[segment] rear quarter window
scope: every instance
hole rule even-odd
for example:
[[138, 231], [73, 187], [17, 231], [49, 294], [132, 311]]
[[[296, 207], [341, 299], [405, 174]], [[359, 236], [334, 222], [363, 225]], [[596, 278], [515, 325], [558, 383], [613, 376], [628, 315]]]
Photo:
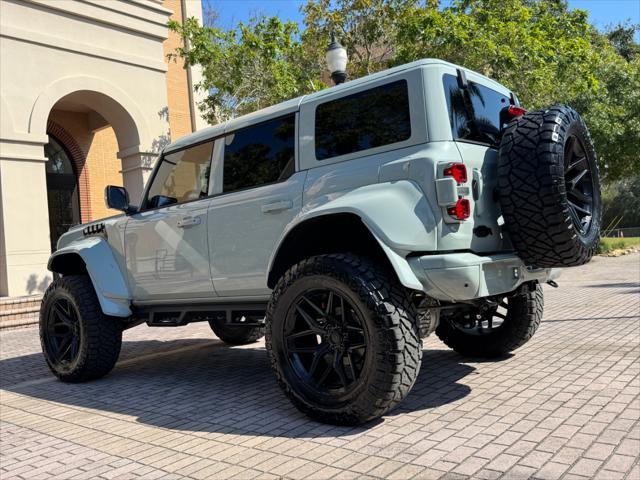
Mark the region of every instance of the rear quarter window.
[[401, 80], [379, 86], [343, 97], [318, 105], [315, 114], [315, 153], [317, 160], [324, 160], [343, 155], [370, 149], [403, 141], [411, 138], [411, 124], [407, 80]]
[[446, 74], [443, 79], [445, 93], [449, 114], [450, 123], [454, 139], [490, 144], [492, 143], [491, 138], [497, 139], [501, 130], [500, 119], [500, 111], [511, 103], [510, 98], [490, 88], [472, 81], [467, 82], [472, 112], [467, 112], [464, 100], [464, 93], [458, 84], [457, 76]]

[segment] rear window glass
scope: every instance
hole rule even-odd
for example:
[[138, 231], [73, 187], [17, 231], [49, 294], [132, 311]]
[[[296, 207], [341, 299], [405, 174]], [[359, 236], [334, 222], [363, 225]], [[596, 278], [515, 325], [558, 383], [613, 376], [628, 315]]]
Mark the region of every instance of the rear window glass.
[[404, 141], [411, 137], [411, 128], [407, 81], [401, 80], [363, 91], [318, 105], [315, 116], [315, 152], [317, 160], [323, 160], [338, 156]]
[[[500, 129], [500, 111], [511, 103], [510, 98], [492, 89], [472, 81], [468, 82], [468, 89], [471, 102], [471, 112], [466, 112], [463, 90], [458, 86], [457, 76], [446, 74], [443, 79], [446, 98], [452, 131], [454, 139], [472, 141], [491, 144], [498, 140]], [[469, 113], [471, 118], [467, 117]]]

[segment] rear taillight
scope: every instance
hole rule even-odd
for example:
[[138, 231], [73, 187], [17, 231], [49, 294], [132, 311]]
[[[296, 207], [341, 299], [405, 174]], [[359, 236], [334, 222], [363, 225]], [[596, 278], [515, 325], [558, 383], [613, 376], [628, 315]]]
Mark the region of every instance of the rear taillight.
[[460, 163], [454, 163], [448, 167], [443, 170], [443, 175], [453, 177], [455, 181], [459, 184], [463, 184], [467, 182], [468, 177], [467, 176], [467, 170], [465, 165]]
[[500, 119], [501, 129], [505, 128], [507, 124], [508, 124], [514, 119], [524, 115], [527, 113], [527, 110], [521, 107], [514, 105], [510, 105], [505, 107], [501, 110], [499, 115]]
[[527, 110], [521, 107], [513, 105], [510, 105], [507, 111], [510, 118], [513, 118], [525, 115], [527, 112]]
[[471, 209], [469, 199], [462, 198], [457, 201], [455, 205], [447, 208], [447, 213], [454, 218], [458, 220], [465, 220], [469, 218]]

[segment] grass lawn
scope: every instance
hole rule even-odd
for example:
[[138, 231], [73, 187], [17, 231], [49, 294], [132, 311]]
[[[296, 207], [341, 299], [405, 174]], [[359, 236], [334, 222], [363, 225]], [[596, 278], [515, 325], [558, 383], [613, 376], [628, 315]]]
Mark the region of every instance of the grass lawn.
[[640, 246], [640, 237], [630, 237], [628, 238], [601, 238], [600, 244], [598, 250], [598, 254], [608, 253], [614, 250], [627, 248], [635, 246]]

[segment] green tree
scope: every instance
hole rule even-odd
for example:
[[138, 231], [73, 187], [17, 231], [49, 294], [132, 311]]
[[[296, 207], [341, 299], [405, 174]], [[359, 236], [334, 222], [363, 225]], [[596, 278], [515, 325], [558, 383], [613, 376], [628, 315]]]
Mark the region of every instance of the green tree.
[[398, 50], [394, 63], [401, 63], [423, 57], [441, 58], [470, 68], [491, 77], [513, 89], [526, 106], [535, 108], [571, 98], [578, 93], [595, 88], [598, 82], [593, 73], [598, 57], [590, 42], [593, 30], [587, 21], [586, 12], [578, 10], [568, 11], [564, 2], [523, 0], [457, 0], [449, 7], [441, 9], [434, 5], [416, 9], [411, 15], [403, 17], [397, 44]]
[[423, 58], [439, 58], [468, 67], [497, 80], [516, 92], [525, 107], [535, 109], [558, 103], [570, 104], [583, 114], [590, 128], [599, 155], [603, 175], [611, 180], [640, 172], [640, 161], [636, 149], [640, 144], [638, 66], [637, 57], [638, 45], [633, 41], [636, 26], [621, 25], [604, 34], [598, 32], [588, 21], [587, 12], [582, 10], [569, 10], [565, 0], [454, 0], [444, 8], [438, 0], [417, 1], [407, 0], [309, 0], [304, 8], [306, 29], [303, 38], [319, 56], [322, 39], [328, 38], [329, 31], [335, 31], [349, 51], [350, 59], [349, 71], [351, 78]]
[[320, 71], [305, 53], [303, 44], [299, 39], [299, 28], [294, 22], [282, 22], [276, 17], [257, 16], [246, 24], [242, 23], [234, 30], [225, 31], [214, 26], [203, 26], [194, 18], [190, 18], [183, 24], [173, 21], [169, 23], [169, 28], [181, 35], [188, 48], [179, 48], [174, 55], [183, 58], [187, 64], [202, 66], [203, 80], [195, 87], [209, 93], [202, 106], [208, 122], [214, 124], [321, 88]]
[[594, 73], [599, 82], [597, 89], [581, 92], [569, 101], [584, 117], [590, 129], [599, 158], [604, 178], [611, 181], [640, 175], [640, 155], [639, 151], [640, 141], [640, 56], [629, 62], [611, 50], [605, 39], [598, 38], [602, 45], [601, 62], [594, 67]]
[[640, 25], [626, 23], [625, 24], [621, 24], [609, 29], [606, 35], [608, 39], [618, 53], [628, 61], [631, 61], [640, 56], [640, 45], [634, 41], [635, 34], [640, 30]]
[[636, 227], [640, 226], [640, 175], [624, 179], [618, 181], [612, 182], [604, 187], [602, 192], [603, 200], [603, 215], [602, 224], [604, 228], [615, 228]]
[[309, 53], [323, 66], [325, 52], [331, 33], [335, 33], [349, 54], [348, 72], [351, 78], [357, 78], [387, 68], [395, 56], [397, 38], [399, 34], [397, 30], [401, 23], [402, 18], [408, 15], [417, 8], [420, 2], [416, 0], [309, 0], [303, 8], [305, 29], [303, 33], [303, 41]]
[[177, 51], [187, 62], [202, 65], [205, 78], [199, 87], [211, 92], [205, 106], [209, 121], [216, 122], [322, 88], [325, 49], [332, 31], [346, 47], [350, 58], [348, 69], [351, 79], [421, 58], [434, 57], [465, 66], [495, 79], [514, 91], [527, 109], [535, 109], [558, 103], [571, 104], [583, 115], [591, 131], [605, 178], [612, 180], [640, 173], [640, 158], [637, 152], [640, 141], [640, 49], [633, 38], [638, 26], [623, 24], [601, 33], [588, 23], [587, 11], [568, 9], [566, 0], [454, 0], [443, 6], [439, 0], [308, 0], [304, 7], [304, 28], [301, 33], [295, 24], [261, 16], [231, 31], [199, 26], [192, 18], [183, 25], [171, 24], [189, 43], [190, 49]]

